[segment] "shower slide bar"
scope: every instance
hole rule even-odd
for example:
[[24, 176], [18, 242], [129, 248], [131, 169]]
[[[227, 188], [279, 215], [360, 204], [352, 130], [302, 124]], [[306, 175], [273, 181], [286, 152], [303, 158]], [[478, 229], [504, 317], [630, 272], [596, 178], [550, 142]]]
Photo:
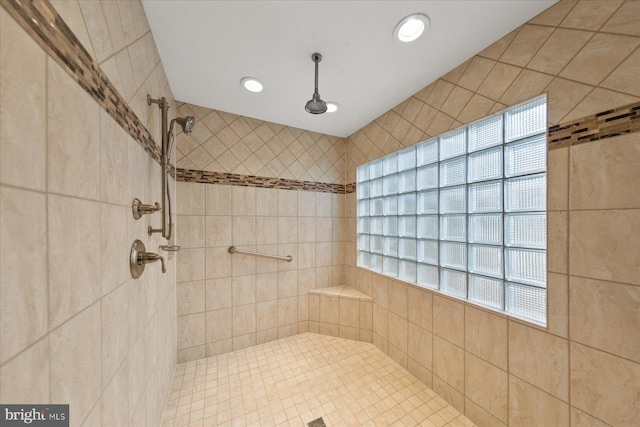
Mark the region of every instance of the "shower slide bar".
[[262, 257], [277, 259], [284, 260], [290, 263], [293, 259], [291, 255], [283, 256], [274, 255], [270, 254], [255, 252], [247, 251], [238, 249], [234, 246], [230, 246], [227, 251], [232, 254], [237, 253], [245, 254]]

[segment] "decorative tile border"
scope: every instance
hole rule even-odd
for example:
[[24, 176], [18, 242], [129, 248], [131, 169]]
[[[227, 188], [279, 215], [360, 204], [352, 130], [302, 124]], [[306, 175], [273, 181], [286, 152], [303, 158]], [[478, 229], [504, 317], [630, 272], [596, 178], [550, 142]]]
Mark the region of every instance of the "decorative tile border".
[[176, 181], [228, 185], [265, 188], [331, 193], [338, 194], [345, 194], [345, 186], [341, 184], [336, 184], [276, 178], [263, 177], [197, 170], [176, 168]]
[[573, 122], [565, 123], [549, 127], [548, 132], [548, 144], [550, 150], [613, 137], [625, 134], [640, 132], [640, 102], [627, 105], [588, 116], [580, 119]]
[[[161, 163], [161, 148], [156, 144], [148, 130], [131, 109], [126, 101], [119, 93], [95, 60], [91, 56], [57, 12], [48, 0], [2, 0], [0, 4], [33, 39], [131, 136], [135, 139], [156, 162]], [[172, 166], [169, 171], [174, 171]]]

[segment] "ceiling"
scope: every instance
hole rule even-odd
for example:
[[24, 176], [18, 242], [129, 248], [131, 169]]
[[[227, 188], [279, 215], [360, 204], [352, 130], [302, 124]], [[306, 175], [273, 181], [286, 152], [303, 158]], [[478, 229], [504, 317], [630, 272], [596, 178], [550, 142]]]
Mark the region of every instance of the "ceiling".
[[[354, 1], [242, 1], [142, 0], [167, 75], [176, 100], [267, 121], [341, 137], [347, 137], [500, 38], [552, 5], [558, 0]], [[427, 13], [431, 22], [430, 29], [419, 39], [410, 43], [400, 43], [391, 36], [394, 28], [403, 17], [416, 12]], [[341, 106], [338, 112], [312, 116], [303, 107], [313, 94], [314, 64], [310, 57], [315, 51], [323, 55], [319, 71], [319, 92], [323, 100], [336, 102]], [[266, 88], [262, 93], [249, 93], [239, 83], [244, 76], [258, 77]]]

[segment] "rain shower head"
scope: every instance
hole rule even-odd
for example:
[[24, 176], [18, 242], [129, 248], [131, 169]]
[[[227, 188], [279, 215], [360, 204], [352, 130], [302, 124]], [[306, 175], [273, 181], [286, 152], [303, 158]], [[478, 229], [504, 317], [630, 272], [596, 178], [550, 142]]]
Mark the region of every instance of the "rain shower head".
[[195, 124], [195, 120], [193, 116], [188, 116], [184, 117], [179, 117], [172, 119], [170, 126], [170, 130], [169, 133], [171, 133], [173, 129], [174, 122], [177, 122], [182, 128], [184, 132], [188, 134], [192, 132], [194, 130]]
[[324, 114], [327, 110], [327, 106], [326, 102], [321, 99], [318, 90], [318, 71], [319, 63], [322, 59], [322, 55], [318, 53], [314, 53], [312, 56], [312, 59], [315, 64], [315, 81], [314, 92], [311, 100], [306, 103], [305, 108], [306, 111], [312, 114]]

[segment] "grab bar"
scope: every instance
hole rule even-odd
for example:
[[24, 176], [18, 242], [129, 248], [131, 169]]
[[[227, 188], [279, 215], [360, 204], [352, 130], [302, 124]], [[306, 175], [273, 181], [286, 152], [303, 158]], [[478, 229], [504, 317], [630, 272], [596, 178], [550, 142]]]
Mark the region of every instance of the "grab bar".
[[291, 255], [283, 256], [274, 255], [270, 254], [255, 252], [247, 251], [238, 249], [234, 246], [230, 246], [227, 251], [232, 254], [235, 253], [239, 253], [262, 257], [278, 259], [288, 261], [286, 262], [291, 262], [293, 258], [292, 257]]

